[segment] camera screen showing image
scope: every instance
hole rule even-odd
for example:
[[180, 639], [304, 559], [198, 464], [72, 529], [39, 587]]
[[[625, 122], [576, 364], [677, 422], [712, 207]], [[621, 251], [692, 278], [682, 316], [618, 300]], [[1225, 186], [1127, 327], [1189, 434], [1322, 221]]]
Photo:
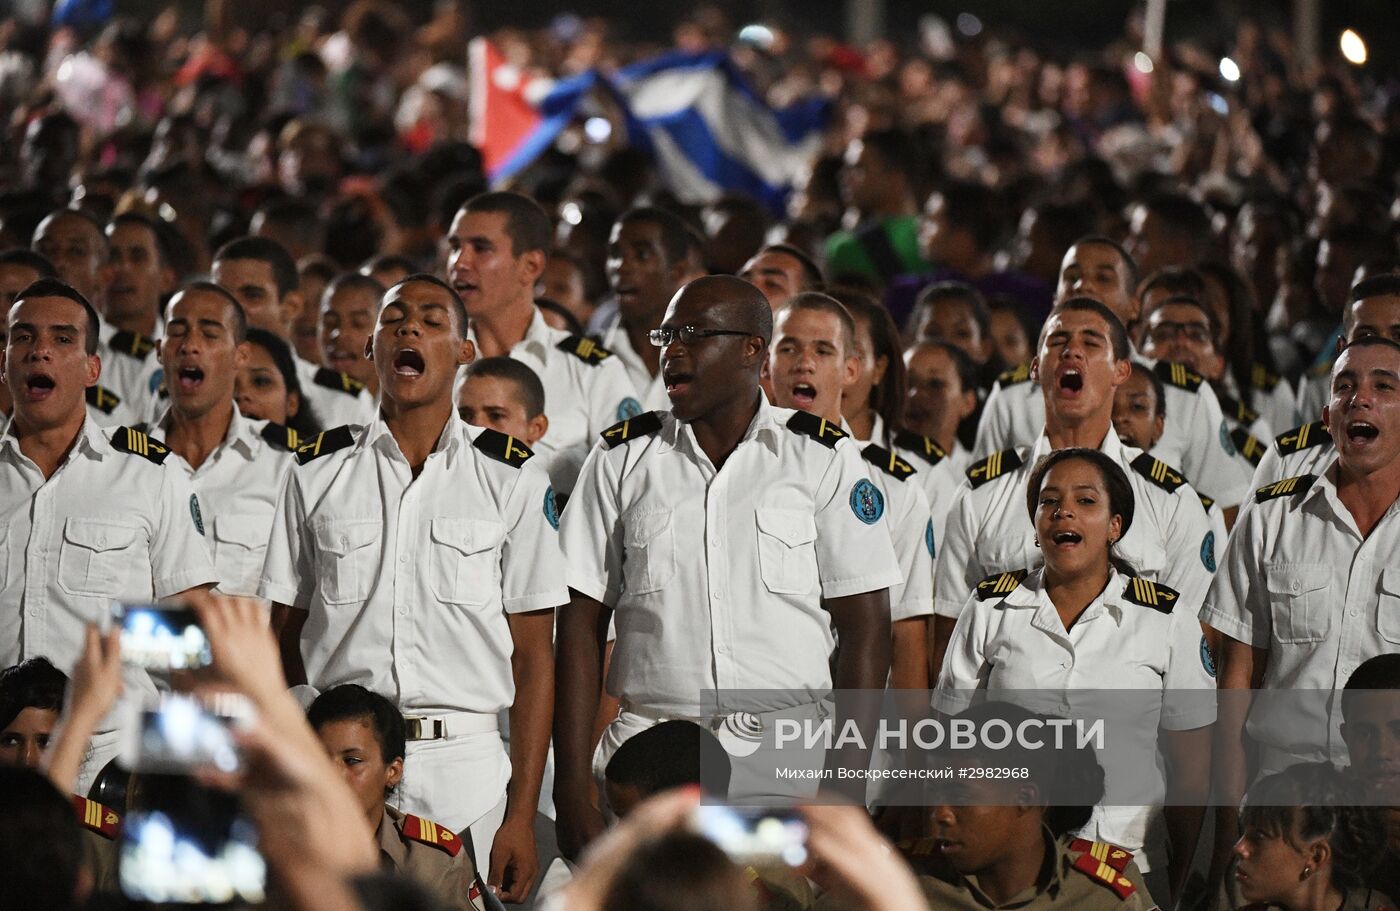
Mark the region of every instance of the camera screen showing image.
[[233, 772], [239, 769], [239, 758], [233, 734], [234, 727], [248, 718], [252, 712], [245, 700], [231, 693], [201, 700], [186, 695], [168, 694], [161, 698], [157, 708], [143, 711], [133, 742], [128, 742], [126, 765], [140, 772], [181, 773], [200, 768], [210, 768], [223, 772]]
[[142, 775], [122, 832], [119, 873], [122, 892], [131, 899], [148, 902], [192, 904], [259, 903], [265, 899], [266, 865], [257, 848], [256, 834], [251, 822], [241, 815], [236, 796], [204, 787], [185, 775]]
[[120, 644], [123, 661], [152, 670], [183, 670], [208, 666], [212, 659], [208, 641], [193, 611], [183, 607], [168, 607], [152, 604], [119, 604], [114, 606], [113, 614], [121, 629]]
[[696, 832], [714, 843], [735, 861], [743, 863], [762, 862], [781, 862], [790, 866], [798, 866], [806, 861], [808, 854], [806, 845], [809, 831], [806, 823], [795, 811], [771, 807], [735, 807], [723, 805], [702, 804], [694, 810], [693, 827]]

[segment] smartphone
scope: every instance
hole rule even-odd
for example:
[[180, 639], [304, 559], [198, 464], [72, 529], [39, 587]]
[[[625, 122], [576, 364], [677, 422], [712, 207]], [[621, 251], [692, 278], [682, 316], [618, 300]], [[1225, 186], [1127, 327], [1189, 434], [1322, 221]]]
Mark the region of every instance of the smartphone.
[[691, 822], [691, 829], [719, 846], [734, 862], [745, 864], [781, 862], [789, 866], [801, 866], [808, 858], [807, 842], [809, 833], [808, 825], [795, 810], [777, 807], [739, 807], [720, 804], [702, 804], [695, 809]]
[[186, 775], [139, 775], [130, 810], [124, 818], [119, 848], [119, 880], [123, 893], [130, 899], [158, 904], [195, 904], [262, 903], [266, 890], [266, 864], [257, 847], [256, 832], [251, 822], [242, 814], [237, 795], [204, 787]]
[[197, 698], [187, 694], [168, 693], [160, 696], [155, 706], [142, 711], [139, 724], [131, 729], [124, 758], [126, 766], [140, 773], [188, 774], [200, 769], [212, 769], [224, 772], [237, 772], [240, 766], [234, 735], [235, 728], [251, 719], [253, 710], [244, 696], [228, 693]]
[[182, 670], [206, 667], [211, 663], [212, 657], [208, 640], [193, 610], [187, 606], [144, 603], [116, 603], [112, 610], [113, 619], [120, 629], [120, 645], [123, 661], [150, 670]]

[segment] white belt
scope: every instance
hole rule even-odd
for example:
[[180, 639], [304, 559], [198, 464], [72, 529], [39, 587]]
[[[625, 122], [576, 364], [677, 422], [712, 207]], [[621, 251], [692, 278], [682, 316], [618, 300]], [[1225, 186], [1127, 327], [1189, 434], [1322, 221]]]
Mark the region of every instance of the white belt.
[[414, 715], [405, 715], [406, 729], [406, 740], [411, 741], [422, 741], [443, 739], [454, 736], [494, 732], [498, 730], [498, 717], [495, 713], [490, 714], [467, 712], [450, 712], [430, 716]]

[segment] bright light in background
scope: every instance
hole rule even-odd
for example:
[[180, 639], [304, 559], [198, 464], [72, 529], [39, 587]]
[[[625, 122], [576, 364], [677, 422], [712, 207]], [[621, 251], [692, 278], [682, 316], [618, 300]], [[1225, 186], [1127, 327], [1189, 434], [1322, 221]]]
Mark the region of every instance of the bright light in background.
[[1240, 69], [1234, 60], [1228, 57], [1225, 57], [1220, 60], [1219, 67], [1219, 71], [1222, 78], [1229, 82], [1236, 82], [1240, 79], [1241, 75]]
[[743, 27], [738, 34], [739, 42], [753, 45], [765, 51], [771, 49], [776, 39], [772, 30], [767, 26], [760, 24], [751, 24]]
[[956, 27], [961, 34], [967, 37], [974, 37], [980, 34], [983, 29], [983, 25], [980, 19], [972, 13], [965, 12], [959, 14], [956, 18]]
[[1357, 66], [1362, 66], [1367, 62], [1368, 52], [1365, 42], [1358, 33], [1351, 29], [1347, 29], [1341, 33], [1339, 44], [1342, 55], [1347, 61]]
[[1142, 74], [1149, 74], [1153, 72], [1154, 66], [1151, 57], [1143, 51], [1139, 51], [1134, 55], [1133, 62], [1135, 69]]
[[610, 138], [612, 130], [611, 123], [603, 117], [591, 117], [584, 122], [584, 132], [590, 142], [597, 143], [605, 142]]

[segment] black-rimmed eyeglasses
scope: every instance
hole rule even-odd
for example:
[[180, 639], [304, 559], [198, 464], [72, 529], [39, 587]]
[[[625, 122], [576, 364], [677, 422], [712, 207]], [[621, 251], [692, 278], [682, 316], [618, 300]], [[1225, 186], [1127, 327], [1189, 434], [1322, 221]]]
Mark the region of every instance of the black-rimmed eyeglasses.
[[663, 327], [648, 331], [648, 337], [652, 345], [659, 348], [663, 348], [670, 345], [678, 339], [683, 343], [689, 345], [700, 339], [718, 336], [749, 336], [755, 333], [739, 330], [701, 328], [687, 325], [679, 327]]

